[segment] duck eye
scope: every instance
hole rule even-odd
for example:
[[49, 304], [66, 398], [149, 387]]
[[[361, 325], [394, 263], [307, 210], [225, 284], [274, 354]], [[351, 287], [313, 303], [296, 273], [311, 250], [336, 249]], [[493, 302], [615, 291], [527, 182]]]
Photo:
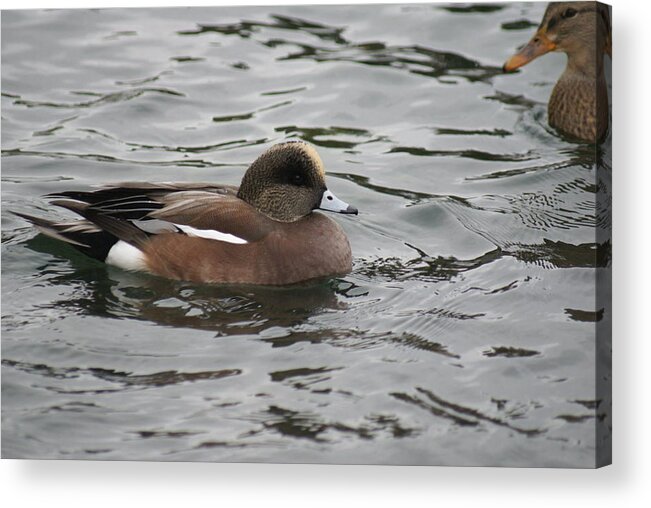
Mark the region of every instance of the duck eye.
[[568, 8], [563, 12], [562, 17], [565, 18], [565, 19], [574, 17], [577, 13], [577, 11], [576, 10], [572, 8]]
[[298, 173], [294, 173], [291, 177], [291, 183], [295, 185], [299, 185], [303, 184], [304, 180], [304, 178], [302, 174]]

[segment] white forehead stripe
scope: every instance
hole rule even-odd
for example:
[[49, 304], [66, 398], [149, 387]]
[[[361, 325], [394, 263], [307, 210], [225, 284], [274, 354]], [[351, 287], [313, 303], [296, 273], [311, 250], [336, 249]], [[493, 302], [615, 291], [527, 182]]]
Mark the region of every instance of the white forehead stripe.
[[245, 240], [232, 234], [225, 233], [215, 230], [211, 230], [197, 229], [187, 225], [179, 224], [173, 224], [186, 234], [191, 236], [226, 242], [236, 244], [244, 244], [249, 243]]
[[315, 148], [311, 144], [303, 143], [304, 150], [310, 158], [314, 160], [317, 170], [321, 175], [321, 176], [325, 177], [325, 173], [322, 161], [318, 153]]

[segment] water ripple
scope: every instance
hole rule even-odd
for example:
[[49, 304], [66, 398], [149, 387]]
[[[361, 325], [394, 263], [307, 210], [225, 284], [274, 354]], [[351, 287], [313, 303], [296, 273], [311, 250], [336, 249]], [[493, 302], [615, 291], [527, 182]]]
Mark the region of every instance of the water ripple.
[[403, 401], [417, 406], [428, 411], [435, 416], [451, 420], [456, 424], [462, 426], [477, 426], [481, 423], [488, 423], [502, 427], [529, 436], [539, 435], [545, 431], [541, 429], [526, 429], [515, 426], [504, 420], [484, 414], [478, 410], [447, 401], [433, 393], [432, 391], [420, 387], [415, 390], [420, 394], [425, 396], [425, 398], [413, 395], [398, 392], [391, 394], [396, 398]]
[[[460, 54], [444, 51], [440, 51], [417, 45], [392, 46], [380, 41], [352, 42], [344, 37], [345, 27], [334, 27], [294, 17], [271, 15], [273, 22], [251, 21], [243, 21], [239, 23], [218, 25], [201, 24], [195, 29], [178, 31], [177, 34], [183, 36], [196, 36], [208, 34], [237, 35], [245, 39], [253, 38], [270, 49], [285, 46], [299, 47], [298, 51], [291, 52], [284, 56], [278, 57], [280, 61], [286, 60], [309, 59], [319, 62], [347, 62], [365, 65], [387, 67], [438, 79], [449, 77], [462, 77], [471, 82], [487, 80], [503, 72], [500, 67], [481, 64]], [[334, 46], [318, 46], [299, 41], [273, 37], [266, 38], [262, 35], [266, 30], [273, 31], [277, 30], [298, 32], [312, 36], [324, 42], [330, 42]]]
[[90, 92], [84, 92], [83, 95], [97, 96], [97, 98], [92, 100], [72, 103], [66, 102], [62, 102], [40, 101], [24, 99], [16, 99], [13, 104], [25, 106], [29, 108], [43, 107], [50, 108], [61, 108], [68, 109], [89, 108], [101, 106], [108, 104], [128, 101], [139, 97], [146, 94], [161, 94], [184, 98], [185, 94], [168, 88], [135, 88], [123, 91], [101, 94]]

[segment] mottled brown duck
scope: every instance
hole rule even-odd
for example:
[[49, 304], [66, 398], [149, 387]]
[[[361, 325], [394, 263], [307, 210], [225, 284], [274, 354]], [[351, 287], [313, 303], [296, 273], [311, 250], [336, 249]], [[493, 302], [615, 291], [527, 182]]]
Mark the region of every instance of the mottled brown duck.
[[612, 57], [610, 14], [607, 6], [594, 2], [552, 2], [548, 6], [538, 30], [531, 40], [505, 63], [504, 72], [510, 72], [551, 51], [564, 52], [567, 56], [566, 68], [553, 89], [548, 105], [548, 119], [550, 125], [565, 134], [583, 141], [597, 142], [603, 139], [607, 132], [609, 120], [607, 87], [604, 72], [604, 57], [605, 53]]

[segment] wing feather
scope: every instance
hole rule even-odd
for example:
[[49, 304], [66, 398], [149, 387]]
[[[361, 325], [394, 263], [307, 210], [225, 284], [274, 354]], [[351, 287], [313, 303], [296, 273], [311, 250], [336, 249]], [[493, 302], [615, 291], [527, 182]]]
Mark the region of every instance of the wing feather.
[[49, 195], [59, 199], [53, 203], [74, 211], [118, 238], [139, 247], [152, 235], [167, 233], [185, 234], [234, 243], [240, 240], [248, 243], [259, 240], [268, 234], [274, 223], [245, 202], [237, 198], [237, 187], [204, 183], [166, 183], [128, 182], [104, 187], [89, 192], [71, 191]]

